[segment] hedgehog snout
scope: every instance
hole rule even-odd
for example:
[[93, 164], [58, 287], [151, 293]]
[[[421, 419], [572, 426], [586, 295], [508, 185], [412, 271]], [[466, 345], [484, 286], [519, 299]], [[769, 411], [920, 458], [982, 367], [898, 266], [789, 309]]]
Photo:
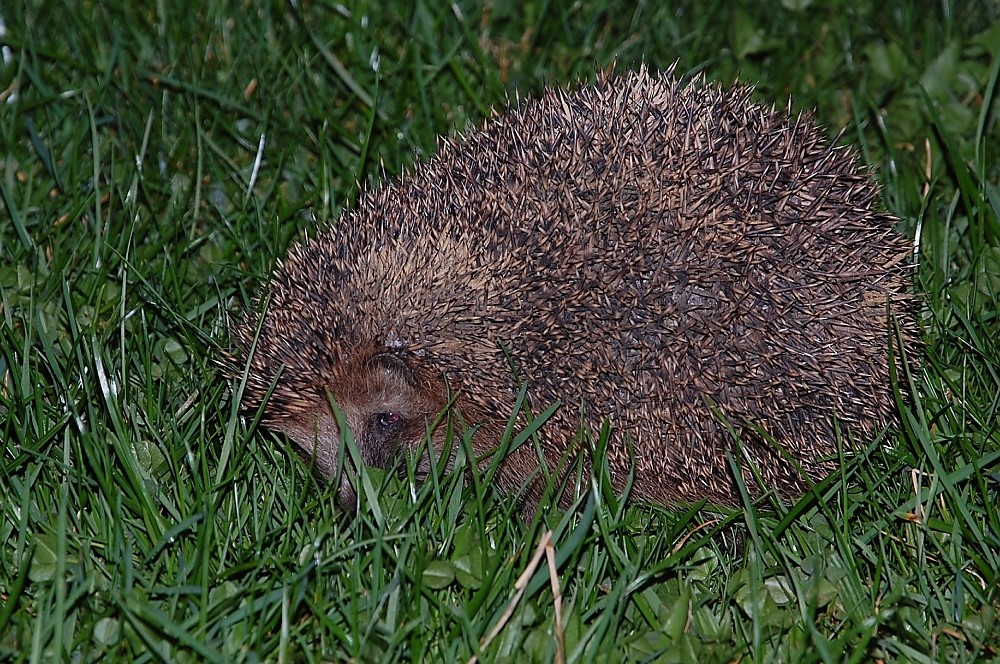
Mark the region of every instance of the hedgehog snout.
[[382, 399], [370, 400], [362, 394], [341, 398], [329, 392], [309, 413], [277, 421], [273, 425], [293, 440], [303, 456], [313, 464], [318, 474], [325, 480], [338, 483], [338, 501], [343, 509], [354, 512], [357, 508], [358, 496], [354, 483], [358, 472], [346, 441], [349, 435], [364, 465], [388, 469], [400, 460], [398, 453], [408, 420], [400, 413], [386, 407]]
[[[356, 511], [358, 506], [357, 470], [345, 442], [345, 432], [341, 432], [337, 422], [347, 429], [356, 447], [361, 464], [401, 473], [406, 455], [419, 449], [426, 434], [428, 425], [445, 406], [444, 396], [435, 394], [435, 383], [419, 379], [405, 358], [392, 352], [377, 351], [369, 355], [360, 354], [364, 359], [343, 364], [330, 375], [325, 406], [316, 419], [320, 425], [316, 428], [321, 434], [305, 445], [297, 439], [304, 452], [315, 456], [317, 469], [329, 480], [339, 482], [338, 501], [346, 511]], [[416, 371], [422, 371], [423, 367], [417, 364]], [[339, 412], [336, 417], [330, 405]]]

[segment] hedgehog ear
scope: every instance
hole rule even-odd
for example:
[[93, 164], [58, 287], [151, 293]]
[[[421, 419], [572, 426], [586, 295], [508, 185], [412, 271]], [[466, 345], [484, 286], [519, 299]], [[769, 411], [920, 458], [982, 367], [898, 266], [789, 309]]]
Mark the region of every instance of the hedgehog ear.
[[418, 388], [418, 382], [415, 375], [410, 367], [404, 359], [399, 355], [388, 352], [384, 352], [375, 355], [367, 361], [367, 366], [373, 369], [385, 371], [388, 375], [401, 380], [411, 387]]

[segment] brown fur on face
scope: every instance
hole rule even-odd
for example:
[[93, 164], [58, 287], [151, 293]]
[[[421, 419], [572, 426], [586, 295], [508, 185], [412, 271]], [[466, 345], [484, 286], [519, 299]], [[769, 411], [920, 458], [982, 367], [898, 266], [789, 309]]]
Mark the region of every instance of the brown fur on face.
[[276, 414], [268, 422], [269, 426], [287, 435], [295, 442], [303, 456], [313, 462], [318, 472], [325, 478], [341, 477], [339, 496], [344, 507], [353, 508], [356, 502], [356, 494], [345, 472], [339, 466], [347, 456], [344, 450], [337, 415], [351, 432], [364, 464], [385, 469], [399, 466], [405, 454], [421, 445], [432, 423], [447, 405], [443, 381], [424, 371], [418, 362], [416, 372], [411, 368], [412, 358], [406, 358], [404, 354], [385, 351], [355, 350], [319, 377], [313, 376], [311, 388], [292, 396], [302, 407], [283, 410], [272, 408], [267, 412]]

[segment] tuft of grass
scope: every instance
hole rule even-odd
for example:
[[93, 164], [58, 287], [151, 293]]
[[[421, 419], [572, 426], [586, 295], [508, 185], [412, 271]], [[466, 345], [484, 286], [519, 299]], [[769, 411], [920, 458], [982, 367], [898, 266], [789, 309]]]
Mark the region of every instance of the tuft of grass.
[[[553, 660], [561, 631], [568, 661], [862, 661], [874, 659], [973, 661], [1000, 657], [1000, 171], [997, 111], [1000, 33], [996, 3], [952, 0], [927, 6], [896, 0], [610, 2], [461, 2], [245, 3], [209, 0], [198, 7], [60, 0], [0, 7], [0, 467], [0, 659], [14, 661], [464, 661]], [[695, 507], [671, 511], [620, 502], [599, 470], [585, 479], [578, 511], [542, 510], [531, 526], [485, 481], [464, 482], [469, 442], [455, 431], [459, 470], [424, 483], [362, 470], [362, 506], [357, 519], [338, 512], [332, 489], [317, 484], [283, 441], [237, 415], [230, 389], [211, 368], [226, 337], [226, 315], [249, 304], [290, 241], [334, 220], [363, 187], [375, 186], [433, 153], [437, 134], [462, 134], [510, 99], [591, 78], [600, 68], [665, 67], [676, 61], [681, 72], [755, 84], [757, 99], [815, 113], [839, 140], [856, 146], [883, 184], [885, 204], [915, 241], [926, 347], [919, 372], [900, 377], [902, 420], [796, 505], [767, 504], [721, 513]], [[550, 530], [563, 620], [555, 625], [555, 596], [545, 564], [529, 575], [509, 620], [503, 621], [520, 577]]]

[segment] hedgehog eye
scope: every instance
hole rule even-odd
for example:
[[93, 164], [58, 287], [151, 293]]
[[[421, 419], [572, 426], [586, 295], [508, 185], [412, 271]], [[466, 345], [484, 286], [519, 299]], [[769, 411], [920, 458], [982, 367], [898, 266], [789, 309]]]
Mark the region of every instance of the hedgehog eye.
[[391, 412], [376, 413], [374, 416], [374, 425], [380, 432], [385, 433], [390, 432], [398, 428], [402, 421], [401, 413], [389, 411]]

